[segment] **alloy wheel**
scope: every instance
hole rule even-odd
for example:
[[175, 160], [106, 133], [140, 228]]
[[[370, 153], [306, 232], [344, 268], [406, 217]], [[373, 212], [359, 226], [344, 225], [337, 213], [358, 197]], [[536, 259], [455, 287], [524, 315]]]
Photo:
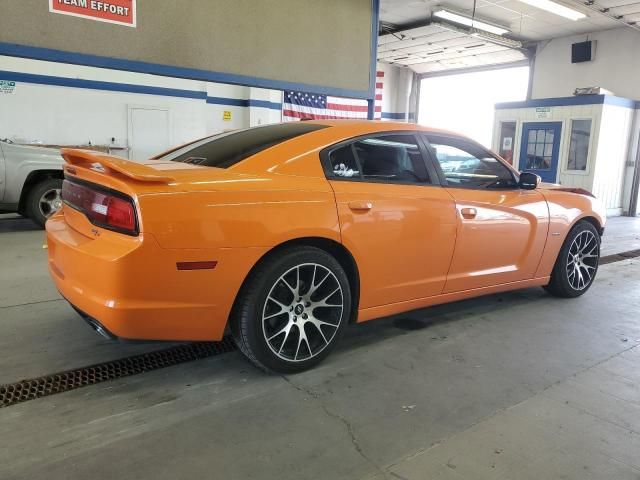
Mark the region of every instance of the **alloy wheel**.
[[568, 252], [566, 270], [569, 283], [573, 289], [580, 291], [588, 287], [592, 281], [598, 265], [599, 255], [599, 247], [597, 239], [594, 233], [589, 230], [585, 230], [578, 234], [571, 244]]
[[43, 216], [47, 218], [52, 215], [59, 210], [62, 206], [61, 189], [50, 189], [45, 192], [40, 198], [38, 204], [40, 212]]
[[342, 288], [335, 274], [325, 266], [315, 263], [304, 263], [291, 268], [277, 279], [269, 291], [262, 313], [262, 329], [265, 341], [273, 353], [281, 359], [291, 362], [307, 361], [321, 353], [332, 341], [338, 331], [343, 318], [344, 306], [344, 298]]

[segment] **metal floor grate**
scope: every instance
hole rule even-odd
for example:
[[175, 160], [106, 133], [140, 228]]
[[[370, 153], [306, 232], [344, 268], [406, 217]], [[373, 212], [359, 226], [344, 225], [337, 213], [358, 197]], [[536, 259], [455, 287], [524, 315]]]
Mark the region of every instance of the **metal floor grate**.
[[233, 351], [236, 347], [232, 339], [225, 337], [221, 342], [200, 342], [181, 345], [91, 366], [18, 382], [12, 384], [0, 385], [0, 408], [42, 397], [76, 389], [82, 387], [137, 374]]
[[603, 265], [620, 261], [628, 259], [640, 257], [640, 249], [635, 250], [627, 251], [605, 256], [599, 259], [599, 265]]

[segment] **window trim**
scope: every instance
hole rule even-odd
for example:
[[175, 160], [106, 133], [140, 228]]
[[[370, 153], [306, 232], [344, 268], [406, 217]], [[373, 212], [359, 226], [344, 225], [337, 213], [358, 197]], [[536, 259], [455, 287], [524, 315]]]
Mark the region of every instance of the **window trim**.
[[[564, 128], [565, 125], [563, 123], [563, 131], [567, 131], [565, 144], [562, 149], [563, 154], [559, 160], [561, 166], [558, 170], [558, 175], [563, 174], [581, 176], [589, 176], [591, 172], [591, 168], [594, 142], [594, 136], [596, 120], [592, 117], [585, 116], [583, 117], [571, 117], [565, 120], [568, 128]], [[571, 144], [571, 138], [572, 122], [575, 120], [591, 120], [591, 125], [586, 167], [586, 170], [577, 170], [569, 169], [568, 166], [569, 156]], [[560, 160], [564, 160], [561, 163]]]
[[519, 181], [519, 174], [513, 167], [503, 160], [497, 155], [474, 140], [460, 136], [447, 133], [433, 132], [422, 132], [419, 136], [424, 143], [429, 146], [431, 145], [428, 136], [438, 137], [444, 139], [451, 139], [468, 143], [476, 147], [484, 152], [490, 157], [494, 159], [504, 166], [511, 175], [515, 183], [514, 187], [503, 187], [493, 188], [469, 186], [457, 185], [450, 185], [447, 180], [445, 175], [437, 158], [434, 158], [429, 148], [427, 148], [428, 157], [433, 164], [437, 171], [439, 176], [441, 185], [447, 188], [487, 191], [506, 191], [521, 190], [518, 185]]
[[[411, 130], [407, 131], [403, 130], [393, 131], [384, 131], [364, 134], [346, 139], [326, 147], [320, 151], [320, 158], [325, 177], [329, 181], [342, 181], [360, 183], [382, 184], [391, 185], [430, 186], [440, 186], [441, 182], [437, 170], [434, 169], [428, 155], [420, 134], [422, 131]], [[354, 146], [356, 142], [372, 138], [378, 138], [386, 136], [396, 136], [398, 135], [408, 135], [413, 136], [420, 152], [424, 166], [429, 177], [429, 181], [417, 181], [411, 182], [399, 181], [377, 180], [367, 178], [355, 177], [338, 177], [333, 175], [333, 171], [330, 160], [330, 156], [332, 152], [348, 145]], [[358, 156], [354, 153], [355, 160], [361, 170]]]

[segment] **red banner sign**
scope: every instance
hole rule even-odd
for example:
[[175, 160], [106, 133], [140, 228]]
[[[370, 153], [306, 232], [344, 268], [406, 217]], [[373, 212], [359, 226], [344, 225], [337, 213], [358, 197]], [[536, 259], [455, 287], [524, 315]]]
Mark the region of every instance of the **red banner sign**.
[[49, 0], [49, 8], [50, 12], [80, 17], [100, 21], [135, 27], [136, 25], [136, 0]]

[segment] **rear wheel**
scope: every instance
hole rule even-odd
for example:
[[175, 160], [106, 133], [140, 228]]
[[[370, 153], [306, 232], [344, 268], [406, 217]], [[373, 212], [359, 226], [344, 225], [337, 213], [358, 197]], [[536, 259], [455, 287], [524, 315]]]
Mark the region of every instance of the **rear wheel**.
[[585, 293], [593, 283], [598, 267], [600, 252], [600, 236], [596, 229], [590, 222], [580, 221], [570, 231], [561, 249], [552, 272], [550, 283], [544, 287], [552, 295], [565, 298], [572, 298], [577, 297]]
[[41, 227], [44, 227], [46, 220], [61, 208], [62, 204], [61, 194], [62, 180], [54, 178], [47, 178], [34, 185], [28, 193], [25, 209], [26, 215]]
[[267, 260], [254, 272], [240, 295], [231, 324], [233, 335], [241, 351], [257, 366], [267, 371], [282, 373], [293, 373], [307, 369], [319, 363], [330, 353], [341, 336], [348, 321], [351, 302], [349, 282], [343, 269], [334, 257], [323, 250], [313, 247], [296, 247], [276, 254]]

